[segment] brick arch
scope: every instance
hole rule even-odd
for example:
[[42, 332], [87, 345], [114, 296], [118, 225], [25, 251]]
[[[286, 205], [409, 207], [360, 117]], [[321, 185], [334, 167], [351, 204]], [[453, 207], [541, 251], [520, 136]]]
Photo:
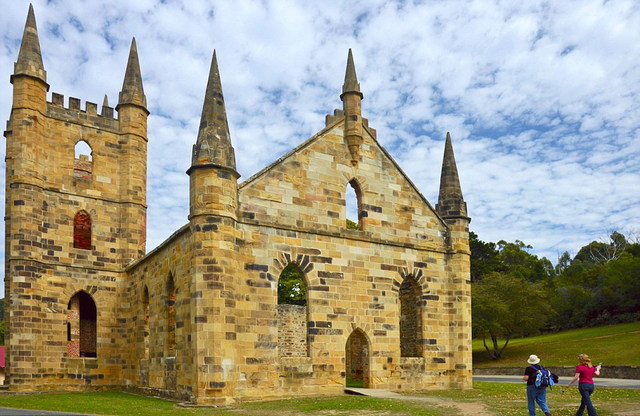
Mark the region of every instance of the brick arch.
[[402, 267], [393, 277], [393, 285], [392, 290], [397, 293], [400, 287], [404, 281], [406, 277], [411, 276], [419, 285], [424, 293], [428, 293], [427, 286], [428, 282], [422, 268], [416, 268]]
[[290, 253], [284, 252], [279, 253], [278, 258], [274, 259], [273, 263], [274, 269], [275, 274], [279, 276], [286, 266], [292, 263], [296, 264], [305, 275], [312, 271], [314, 267], [309, 255], [303, 254], [298, 254], [292, 249]]
[[[356, 322], [351, 322], [349, 326], [351, 331], [345, 331], [345, 341], [353, 332], [357, 331], [361, 331], [364, 335], [369, 343], [371, 345], [371, 338], [369, 334], [372, 329], [372, 325], [369, 323], [360, 324]], [[355, 320], [357, 321], [359, 320], [356, 316]]]
[[101, 303], [102, 297], [102, 293], [98, 291], [98, 287], [94, 285], [83, 285], [73, 281], [68, 280], [65, 287], [62, 291], [62, 298], [67, 300], [65, 304], [67, 306], [69, 300], [76, 294], [81, 291], [83, 291], [90, 295], [96, 304], [97, 305]]
[[367, 178], [363, 176], [359, 176], [352, 173], [343, 173], [343, 187], [347, 188], [346, 187], [351, 181], [355, 181], [359, 185], [360, 189], [363, 193], [368, 192], [370, 189], [369, 184]]

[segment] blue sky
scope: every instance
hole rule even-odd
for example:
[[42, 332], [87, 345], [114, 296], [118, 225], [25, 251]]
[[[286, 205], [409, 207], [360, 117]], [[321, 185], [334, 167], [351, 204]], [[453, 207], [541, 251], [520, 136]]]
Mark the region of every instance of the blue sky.
[[[324, 116], [341, 107], [340, 96], [348, 48], [352, 48], [363, 95], [363, 114], [378, 132], [378, 138], [431, 203], [436, 204], [445, 133], [451, 131], [463, 192], [472, 218], [471, 229], [484, 241], [521, 240], [533, 246], [533, 252], [555, 261], [564, 250], [574, 254], [586, 243], [604, 238], [613, 230], [638, 236], [640, 215], [640, 3], [633, 0], [591, 1], [410, 1], [370, 0], [357, 2], [268, 0], [260, 1], [101, 1], [33, 1], [45, 67], [51, 91], [101, 104], [105, 93], [114, 107], [121, 87], [131, 38], [136, 37], [149, 111], [148, 251], [187, 222], [188, 180], [191, 146], [195, 142], [212, 50], [216, 48], [237, 164], [243, 181], [324, 127]], [[29, 2], [12, 0], [0, 16], [0, 115], [8, 120], [12, 92], [9, 80], [17, 56]]]

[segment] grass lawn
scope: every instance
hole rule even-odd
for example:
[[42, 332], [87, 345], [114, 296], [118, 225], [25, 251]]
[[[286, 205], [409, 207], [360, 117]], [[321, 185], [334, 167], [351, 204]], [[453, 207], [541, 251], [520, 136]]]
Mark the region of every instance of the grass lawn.
[[581, 353], [589, 354], [594, 363], [602, 361], [605, 365], [640, 365], [640, 322], [566, 331], [558, 333], [525, 338], [512, 339], [503, 353], [503, 359], [499, 361], [491, 360], [483, 347], [481, 339], [474, 339], [473, 344], [473, 367], [523, 367], [530, 354], [537, 354], [542, 360], [542, 364], [546, 366], [572, 366], [577, 365], [577, 356]]
[[436, 410], [427, 408], [423, 405], [408, 401], [390, 400], [347, 395], [331, 397], [295, 399], [265, 402], [254, 402], [226, 408], [183, 408], [170, 401], [124, 393], [48, 393], [42, 394], [0, 395], [0, 407], [15, 407], [33, 409], [109, 415], [166, 416], [274, 416], [294, 416], [300, 414], [342, 416], [353, 415], [368, 416], [405, 415], [428, 416], [453, 416], [453, 413], [440, 413]]
[[[53, 394], [26, 394], [22, 395], [0, 394], [0, 407], [13, 407], [111, 415], [214, 416], [274, 416], [293, 416], [303, 414], [313, 416], [462, 416], [462, 412], [448, 405], [452, 403], [483, 403], [489, 412], [497, 416], [521, 415], [526, 413], [526, 398], [524, 385], [500, 383], [476, 382], [472, 391], [442, 391], [426, 393], [420, 396], [430, 401], [422, 401], [377, 399], [359, 396], [341, 396], [320, 398], [298, 399], [246, 404], [227, 408], [179, 408], [175, 403], [158, 399], [122, 393], [75, 393]], [[640, 390], [597, 388], [593, 400], [601, 416], [631, 416], [640, 406]], [[576, 387], [561, 395], [559, 389], [548, 392], [548, 401], [554, 416], [574, 416], [580, 398]]]

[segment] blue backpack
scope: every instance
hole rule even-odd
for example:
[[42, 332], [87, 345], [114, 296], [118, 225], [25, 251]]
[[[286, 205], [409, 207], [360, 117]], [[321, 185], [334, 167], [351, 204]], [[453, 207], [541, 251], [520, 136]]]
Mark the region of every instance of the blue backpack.
[[540, 365], [532, 366], [532, 367], [537, 370], [535, 382], [534, 383], [536, 387], [551, 387], [555, 385], [555, 381], [557, 380], [557, 376], [553, 377], [554, 376], [551, 372]]

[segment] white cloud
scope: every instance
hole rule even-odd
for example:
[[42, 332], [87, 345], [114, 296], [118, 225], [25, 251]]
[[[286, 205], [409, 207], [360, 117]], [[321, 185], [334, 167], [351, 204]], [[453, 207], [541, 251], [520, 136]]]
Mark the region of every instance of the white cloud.
[[[480, 0], [421, 3], [410, 1], [310, 2], [288, 0], [221, 2], [204, 0], [159, 2], [154, 0], [77, 2], [34, 0], [45, 69], [53, 91], [101, 104], [105, 92], [114, 107], [121, 87], [131, 38], [136, 37], [149, 109], [148, 249], [152, 248], [187, 221], [188, 179], [186, 173], [196, 135], [211, 56], [216, 48], [238, 168], [244, 180], [322, 128], [325, 115], [341, 107], [340, 96], [348, 47], [352, 48], [364, 97], [363, 114], [378, 131], [378, 137], [433, 205], [436, 201], [445, 132], [451, 131], [463, 189], [473, 221], [470, 228], [486, 241], [519, 239], [534, 246], [534, 251], [553, 260], [564, 250], [573, 252], [612, 229], [637, 229], [640, 222], [640, 105], [640, 10], [635, 0], [546, 2], [542, 1], [507, 2]], [[9, 117], [11, 98], [9, 79], [16, 58], [29, 1], [18, 0], [3, 8], [0, 18], [0, 81], [0, 114]]]

